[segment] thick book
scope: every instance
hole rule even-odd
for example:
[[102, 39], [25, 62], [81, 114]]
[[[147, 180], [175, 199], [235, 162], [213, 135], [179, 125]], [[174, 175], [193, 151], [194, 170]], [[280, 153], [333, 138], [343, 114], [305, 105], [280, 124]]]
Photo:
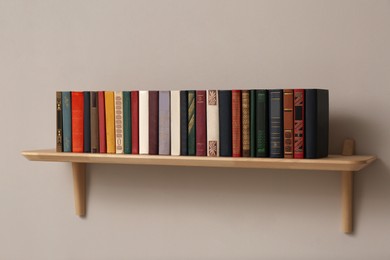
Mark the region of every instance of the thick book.
[[241, 93], [241, 126], [242, 146], [242, 157], [250, 157], [250, 95], [249, 90], [242, 90]]
[[180, 91], [180, 155], [188, 155], [188, 91], [182, 90], [184, 91]]
[[131, 149], [132, 147], [131, 153], [134, 154], [139, 154], [139, 92], [137, 91], [131, 91]]
[[63, 127], [62, 108], [62, 92], [58, 91], [56, 93], [56, 151], [58, 152], [62, 152], [63, 150], [63, 137], [62, 135], [63, 131]]
[[149, 91], [139, 91], [139, 144], [139, 154], [149, 154]]
[[130, 91], [123, 91], [123, 139], [124, 153], [127, 154], [131, 154], [132, 149], [131, 124], [131, 95]]
[[232, 90], [232, 156], [235, 157], [241, 157], [241, 91], [239, 90]]
[[118, 154], [123, 154], [124, 152], [123, 137], [123, 95], [122, 91], [115, 91], [114, 94], [114, 104], [115, 108], [114, 109], [115, 135], [115, 152]]
[[72, 98], [72, 108], [71, 113], [72, 111], [72, 152], [81, 153], [83, 152], [84, 148], [84, 99], [83, 92], [71, 92]]
[[269, 125], [270, 155], [271, 158], [284, 158], [283, 141], [283, 89], [275, 89], [273, 90], [269, 90]]
[[114, 92], [112, 91], [105, 91], [105, 101], [106, 131], [106, 143], [107, 153], [112, 154], [116, 153], [115, 138], [115, 119]]
[[84, 97], [84, 152], [86, 153], [90, 153], [91, 151], [91, 134], [90, 115], [90, 93], [89, 91], [85, 91], [84, 93], [83, 91]]
[[207, 156], [219, 156], [219, 103], [218, 94], [217, 90], [208, 90], [207, 93], [207, 110], [206, 108], [207, 114]]
[[220, 139], [220, 156], [227, 157], [232, 157], [232, 92], [229, 90], [218, 90], [219, 100], [219, 117]]
[[159, 109], [158, 114], [159, 118], [158, 121], [159, 127], [158, 134], [159, 132], [158, 141], [159, 139], [158, 148], [158, 154], [163, 155], [170, 155], [170, 142], [171, 144], [170, 137], [170, 91], [159, 91]]
[[71, 92], [67, 91], [66, 92], [62, 92], [62, 105], [63, 125], [63, 152], [72, 152], [72, 130], [71, 109]]
[[283, 124], [284, 132], [284, 158], [293, 158], [294, 156], [293, 150], [294, 136], [294, 94], [293, 89], [285, 89], [283, 92], [283, 101], [284, 113], [283, 117], [284, 125]]
[[195, 116], [196, 120], [195, 124], [196, 142], [196, 156], [206, 156], [207, 154], [206, 147], [207, 139], [207, 135], [206, 128], [207, 130], [206, 108], [206, 91], [202, 90], [197, 90], [196, 93], [196, 114]]
[[152, 155], [156, 155], [158, 154], [158, 150], [159, 138], [158, 139], [159, 127], [158, 113], [159, 105], [159, 92], [157, 91], [149, 91], [149, 154]]
[[256, 90], [256, 157], [269, 157], [268, 132], [269, 119], [268, 104], [268, 90]]
[[105, 105], [105, 98], [104, 91], [99, 91], [98, 94], [98, 111], [99, 137], [99, 153], [105, 153], [107, 152], [106, 139], [106, 134]]
[[304, 127], [305, 124], [304, 120], [305, 110], [305, 105], [304, 107], [305, 100], [304, 98], [305, 94], [304, 89], [294, 89], [294, 158], [304, 158], [304, 142], [305, 138]]
[[170, 129], [171, 151], [171, 155], [176, 155], [176, 156], [180, 155], [180, 127], [181, 129], [180, 120], [180, 91], [176, 90], [170, 92], [170, 116], [171, 124]]
[[98, 92], [92, 91], [90, 93], [90, 120], [91, 148], [91, 152], [94, 153], [98, 153], [99, 151], [99, 125], [98, 116], [99, 118], [98, 111]]
[[250, 157], [256, 157], [256, 90], [250, 90]]
[[188, 91], [188, 124], [187, 122], [188, 128], [188, 138], [187, 136], [188, 155], [192, 156], [196, 155], [196, 129], [195, 125], [196, 121], [196, 104], [195, 91]]
[[305, 158], [311, 158], [311, 159], [327, 157], [328, 156], [329, 124], [329, 91], [324, 89], [305, 89]]

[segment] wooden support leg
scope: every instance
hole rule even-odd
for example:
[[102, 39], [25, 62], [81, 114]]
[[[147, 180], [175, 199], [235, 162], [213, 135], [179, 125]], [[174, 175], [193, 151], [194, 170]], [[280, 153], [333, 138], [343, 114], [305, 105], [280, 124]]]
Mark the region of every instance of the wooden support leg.
[[86, 164], [84, 163], [72, 163], [73, 175], [74, 196], [75, 202], [75, 211], [76, 215], [82, 217], [86, 215]]
[[[350, 235], [353, 231], [353, 172], [349, 171], [345, 172], [341, 172], [342, 178], [342, 184], [341, 189], [342, 187], [342, 224], [343, 232]], [[354, 154], [355, 144], [354, 139], [347, 139], [344, 141], [342, 155], [348, 156]]]

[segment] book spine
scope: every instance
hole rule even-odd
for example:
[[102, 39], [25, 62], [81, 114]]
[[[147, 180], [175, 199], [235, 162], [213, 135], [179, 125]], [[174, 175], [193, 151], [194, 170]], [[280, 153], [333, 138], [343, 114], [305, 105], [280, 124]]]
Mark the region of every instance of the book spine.
[[217, 90], [208, 90], [207, 93], [207, 110], [206, 108], [207, 114], [207, 156], [219, 156], [220, 153], [219, 148], [219, 108], [218, 110], [219, 105], [218, 94]]
[[114, 92], [110, 91], [105, 91], [105, 100], [106, 130], [106, 143], [107, 153], [113, 154], [116, 152], [115, 139], [115, 118], [114, 113], [115, 115], [114, 100]]
[[149, 91], [139, 91], [139, 154], [149, 154]]
[[196, 93], [196, 117], [195, 115], [196, 120], [195, 124], [196, 142], [196, 156], [206, 156], [207, 154], [206, 148], [207, 138], [206, 134], [207, 135], [206, 131], [207, 127], [206, 110], [206, 91], [202, 90], [197, 90]]
[[256, 90], [256, 157], [269, 157], [268, 136], [268, 115], [269, 117], [268, 110], [268, 90]]
[[275, 158], [284, 158], [283, 141], [283, 90], [269, 90], [269, 115], [270, 119], [269, 126], [270, 153], [270, 157]]
[[114, 94], [114, 101], [115, 107], [114, 109], [115, 113], [114, 117], [115, 123], [115, 152], [118, 154], [123, 154], [124, 152], [123, 137], [123, 95], [122, 91], [115, 91]]
[[304, 89], [294, 89], [294, 158], [304, 158], [304, 139], [305, 135], [304, 130]]
[[232, 156], [235, 157], [241, 157], [241, 91], [239, 90], [232, 90]]
[[56, 93], [56, 151], [58, 152], [62, 152], [63, 150], [63, 118], [62, 107], [62, 92], [58, 91]]
[[71, 108], [71, 94], [68, 90], [68, 92], [62, 92], [62, 102], [63, 122], [63, 152], [71, 152], [72, 150], [72, 129]]
[[250, 157], [255, 157], [256, 155], [256, 91], [254, 90], [250, 90]]
[[71, 93], [72, 97], [72, 152], [82, 153], [84, 149], [84, 144], [83, 146], [84, 140], [84, 121], [83, 123], [84, 117], [84, 101], [83, 92], [73, 92]]
[[99, 118], [98, 111], [98, 93], [96, 92], [90, 92], [90, 114], [91, 144], [91, 152], [94, 153], [98, 153], [99, 151], [99, 125], [98, 116]]
[[220, 156], [228, 157], [232, 157], [232, 92], [229, 90], [218, 90], [219, 100], [219, 111], [220, 145]]
[[159, 142], [158, 138], [159, 128], [158, 120], [159, 98], [159, 92], [157, 91], [149, 91], [149, 154], [152, 155], [157, 155], [158, 153], [158, 146]]
[[84, 152], [86, 153], [90, 153], [91, 151], [91, 137], [90, 112], [90, 92], [85, 91], [84, 93], [83, 91], [84, 99]]
[[99, 120], [98, 118], [99, 130], [99, 153], [105, 153], [107, 152], [106, 139], [106, 134], [105, 105], [105, 98], [104, 91], [99, 91], [98, 94], [98, 114]]
[[132, 148], [131, 127], [131, 96], [130, 91], [123, 91], [123, 139], [124, 153], [127, 154], [131, 154]]
[[170, 108], [171, 124], [170, 129], [171, 137], [170, 135], [171, 141], [171, 155], [175, 155], [176, 156], [180, 155], [180, 136], [181, 138], [180, 131], [181, 126], [180, 123], [180, 91], [175, 90], [177, 91], [171, 91], [170, 102]]
[[294, 136], [294, 131], [293, 133], [294, 127], [294, 94], [292, 89], [285, 89], [283, 93], [284, 97], [283, 96], [284, 102], [283, 101], [284, 111], [284, 118], [283, 116], [284, 124], [284, 158], [293, 158], [294, 156], [293, 150]]
[[131, 150], [132, 148], [131, 153], [134, 154], [139, 154], [139, 103], [139, 92], [137, 91], [131, 91]]
[[241, 108], [242, 128], [242, 156], [245, 157], [250, 157], [250, 95], [249, 90], [242, 90], [241, 95]]
[[159, 132], [158, 141], [159, 139], [158, 148], [158, 154], [163, 155], [170, 155], [170, 142], [171, 144], [170, 137], [170, 91], [159, 91], [159, 109], [158, 113], [159, 117], [158, 121], [159, 123], [159, 129], [158, 134]]
[[188, 91], [188, 155], [192, 156], [196, 155], [196, 127], [195, 129], [196, 118], [195, 91]]
[[188, 91], [180, 91], [180, 155], [188, 155]]

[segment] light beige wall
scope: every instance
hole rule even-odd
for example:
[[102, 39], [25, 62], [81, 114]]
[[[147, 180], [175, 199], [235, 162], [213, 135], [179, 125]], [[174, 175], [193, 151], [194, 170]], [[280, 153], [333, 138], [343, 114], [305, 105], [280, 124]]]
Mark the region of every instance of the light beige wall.
[[[336, 259], [390, 259], [390, 140], [389, 136], [390, 62], [390, 1], [91, 1], [31, 1], [1, 0], [0, 5], [0, 111], [1, 115], [0, 212], [0, 259], [52, 260], [57, 259]], [[379, 159], [373, 166], [356, 175], [356, 233], [350, 236], [340, 233], [340, 176], [336, 173], [268, 171], [155, 167], [92, 166], [89, 184], [87, 219], [74, 217], [70, 165], [62, 163], [31, 163], [20, 156], [21, 150], [55, 146], [55, 90], [134, 89], [287, 88], [293, 87], [320, 87], [330, 89], [331, 152], [339, 152], [344, 137], [354, 137], [357, 142], [357, 154], [377, 154]]]

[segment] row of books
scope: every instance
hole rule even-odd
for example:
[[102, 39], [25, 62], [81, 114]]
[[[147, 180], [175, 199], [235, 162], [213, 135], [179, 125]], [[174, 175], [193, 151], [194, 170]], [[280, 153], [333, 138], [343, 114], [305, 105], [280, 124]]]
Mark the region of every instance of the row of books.
[[156, 91], [72, 91], [57, 92], [57, 152], [99, 153], [208, 156], [245, 157], [304, 158], [320, 158], [328, 156], [329, 100], [328, 90], [320, 89], [254, 89], [250, 90], [206, 90]]

